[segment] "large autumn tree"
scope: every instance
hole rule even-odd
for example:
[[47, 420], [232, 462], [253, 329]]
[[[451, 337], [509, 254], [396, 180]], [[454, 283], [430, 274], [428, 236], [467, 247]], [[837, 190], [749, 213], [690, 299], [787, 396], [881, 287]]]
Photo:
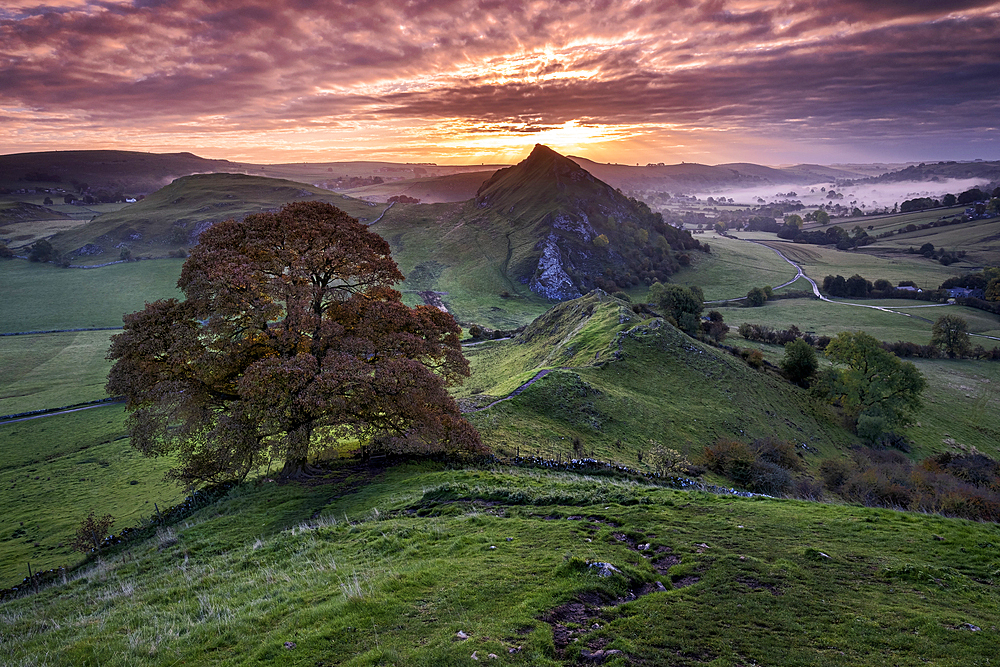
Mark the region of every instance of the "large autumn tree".
[[149, 303], [144, 310], [125, 317], [124, 332], [113, 337], [108, 358], [113, 361], [107, 392], [127, 398], [128, 428], [133, 446], [148, 455], [179, 454], [180, 465], [171, 475], [187, 484], [245, 477], [251, 471], [274, 460], [283, 463], [283, 476], [306, 474], [310, 455], [344, 437], [357, 438], [392, 451], [427, 452], [482, 448], [478, 433], [462, 416], [446, 389], [470, 374], [458, 340], [461, 331], [451, 315], [431, 306], [407, 307], [392, 286], [403, 279], [385, 241], [339, 209], [319, 201], [288, 204], [277, 213], [262, 213], [220, 223], [203, 233], [183, 267], [178, 285], [186, 297]]

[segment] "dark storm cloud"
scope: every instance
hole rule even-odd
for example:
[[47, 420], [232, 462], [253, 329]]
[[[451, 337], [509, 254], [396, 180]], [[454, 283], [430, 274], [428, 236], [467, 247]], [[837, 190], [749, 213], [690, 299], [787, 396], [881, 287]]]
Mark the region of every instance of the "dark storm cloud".
[[529, 2], [494, 0], [341, 1], [297, 0], [171, 0], [30, 2], [14, 0], [0, 14], [0, 127], [29, 133], [36, 122], [50, 129], [63, 123], [182, 132], [189, 127], [252, 132], [291, 127], [332, 127], [381, 119], [403, 124], [445, 120], [486, 130], [535, 131], [572, 121], [608, 125], [657, 125], [766, 133], [775, 129], [802, 136], [849, 137], [858, 133], [973, 132], [989, 127], [997, 115], [1000, 69], [1000, 6], [997, 2], [910, 0], [821, 0], [777, 3], [752, 0], [658, 3], [615, 0]]

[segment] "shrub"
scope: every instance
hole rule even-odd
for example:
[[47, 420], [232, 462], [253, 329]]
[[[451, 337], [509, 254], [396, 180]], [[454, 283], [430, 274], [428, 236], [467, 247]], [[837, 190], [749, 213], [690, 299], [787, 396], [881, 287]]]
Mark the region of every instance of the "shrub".
[[857, 466], [852, 462], [841, 459], [826, 459], [820, 464], [819, 471], [821, 477], [826, 488], [832, 491], [839, 493], [850, 476], [857, 470]]
[[650, 440], [651, 448], [647, 457], [654, 470], [661, 475], [700, 475], [704, 470], [691, 463], [680, 453], [675, 450], [664, 447], [661, 443]]
[[758, 459], [777, 465], [786, 470], [799, 470], [801, 466], [801, 461], [795, 450], [795, 444], [791, 441], [769, 437], [755, 440], [751, 444], [751, 448], [757, 455]]
[[814, 350], [808, 343], [801, 339], [795, 339], [785, 345], [784, 355], [779, 364], [782, 370], [791, 382], [804, 387], [808, 386], [809, 379], [816, 371], [818, 367], [818, 361]]
[[736, 485], [753, 492], [774, 495], [786, 493], [791, 489], [793, 480], [788, 467], [796, 468], [800, 465], [792, 443], [770, 439], [759, 440], [749, 444], [734, 440], [722, 439], [713, 444], [705, 447], [702, 454], [704, 465], [710, 470], [726, 477]]
[[71, 548], [82, 553], [88, 553], [95, 550], [99, 552], [104, 539], [108, 536], [110, 528], [113, 523], [113, 517], [109, 514], [96, 518], [92, 510], [89, 515], [79, 524], [74, 537], [70, 542]]

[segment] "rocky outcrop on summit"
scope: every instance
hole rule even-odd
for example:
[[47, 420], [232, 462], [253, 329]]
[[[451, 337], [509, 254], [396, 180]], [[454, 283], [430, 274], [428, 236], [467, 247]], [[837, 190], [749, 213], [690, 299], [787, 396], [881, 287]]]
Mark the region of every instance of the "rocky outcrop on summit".
[[555, 300], [572, 299], [595, 288], [613, 291], [638, 284], [664, 280], [679, 267], [673, 253], [699, 248], [701, 244], [688, 233], [666, 224], [660, 214], [654, 213], [643, 203], [627, 197], [571, 160], [542, 145], [536, 145], [531, 154], [518, 165], [500, 170], [480, 187], [475, 201], [478, 208], [489, 209], [508, 220], [516, 230], [529, 230], [537, 240], [529, 257], [508, 270], [511, 278], [528, 285], [532, 291]]

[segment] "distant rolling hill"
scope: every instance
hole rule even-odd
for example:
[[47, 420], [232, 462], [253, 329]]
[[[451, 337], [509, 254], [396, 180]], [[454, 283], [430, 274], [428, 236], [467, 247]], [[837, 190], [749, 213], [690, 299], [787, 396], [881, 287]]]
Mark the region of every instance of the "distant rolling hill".
[[686, 261], [684, 255], [702, 247], [688, 232], [669, 226], [643, 203], [628, 198], [572, 161], [543, 146], [537, 146], [530, 156], [517, 165], [499, 171], [479, 187], [476, 197], [461, 203], [399, 204], [391, 209], [292, 181], [239, 174], [201, 174], [183, 177], [141, 201], [53, 237], [52, 244], [75, 264], [115, 261], [126, 247], [132, 257], [162, 257], [195, 244], [199, 233], [216, 222], [263, 210], [274, 210], [294, 200], [328, 201], [365, 222], [380, 221], [372, 227], [390, 242], [394, 256], [408, 279], [400, 288], [410, 294], [438, 292], [445, 305], [464, 321], [474, 321], [496, 328], [512, 328], [528, 322], [554, 300], [572, 299], [595, 288], [614, 291], [666, 279]]
[[481, 185], [495, 173], [494, 169], [487, 171], [479, 171], [438, 176], [409, 179], [345, 190], [345, 194], [362, 199], [373, 201], [387, 201], [391, 196], [401, 195], [417, 199], [422, 203], [462, 202], [473, 198]]
[[377, 217], [386, 206], [373, 206], [330, 191], [291, 181], [238, 174], [198, 174], [180, 178], [142, 200], [115, 212], [98, 216], [87, 225], [53, 236], [51, 242], [60, 253], [68, 254], [73, 262], [102, 261], [117, 259], [122, 247], [127, 247], [133, 256], [163, 257], [172, 251], [196, 245], [198, 235], [213, 224], [231, 218], [241, 219], [250, 213], [277, 209], [291, 201], [316, 200], [333, 203], [353, 216], [368, 221]]
[[748, 163], [719, 164], [714, 166], [692, 163], [637, 166], [597, 163], [582, 157], [570, 156], [574, 161], [598, 178], [622, 190], [649, 190], [679, 193], [718, 188], [738, 188], [762, 185], [797, 184], [807, 184], [827, 182], [837, 179], [861, 178], [867, 174], [851, 170], [815, 165], [798, 165], [790, 167], [777, 168]]
[[235, 171], [232, 163], [225, 160], [209, 160], [189, 153], [159, 154], [109, 150], [59, 151], [0, 155], [0, 187], [13, 190], [36, 187], [60, 188], [76, 193], [83, 189], [117, 191], [130, 195], [147, 194], [165, 186], [177, 178], [196, 173]]

